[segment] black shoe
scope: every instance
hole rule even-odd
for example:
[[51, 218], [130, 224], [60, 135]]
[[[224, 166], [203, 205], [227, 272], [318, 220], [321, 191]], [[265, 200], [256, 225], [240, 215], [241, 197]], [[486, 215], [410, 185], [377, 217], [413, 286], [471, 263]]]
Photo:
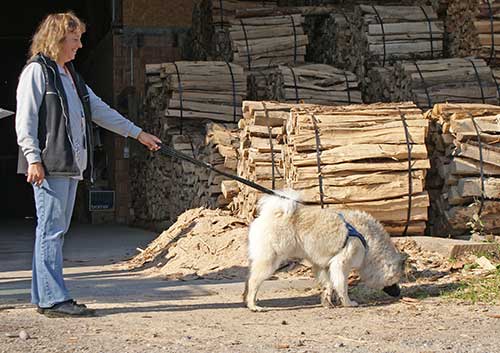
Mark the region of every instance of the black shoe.
[[48, 317], [78, 317], [91, 316], [95, 315], [95, 310], [89, 309], [83, 304], [77, 304], [75, 300], [71, 300], [56, 304], [49, 308], [42, 308], [38, 307], [37, 312], [44, 315]]
[[[60, 304], [68, 302], [73, 303], [75, 305], [83, 308], [87, 308], [88, 307], [84, 304], [80, 304], [75, 301], [76, 300], [71, 299], [64, 302], [60, 303], [57, 304]], [[47, 308], [43, 308], [37, 305], [36, 311], [41, 314], [43, 314], [46, 309], [49, 309]], [[53, 307], [54, 306], [50, 307], [53, 308]]]

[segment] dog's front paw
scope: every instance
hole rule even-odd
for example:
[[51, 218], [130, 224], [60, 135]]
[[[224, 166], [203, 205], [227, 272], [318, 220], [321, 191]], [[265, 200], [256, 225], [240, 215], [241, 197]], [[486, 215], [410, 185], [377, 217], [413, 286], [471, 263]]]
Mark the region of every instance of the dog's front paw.
[[268, 309], [255, 305], [251, 305], [253, 306], [248, 306], [249, 309], [253, 312], [264, 312], [268, 311]]

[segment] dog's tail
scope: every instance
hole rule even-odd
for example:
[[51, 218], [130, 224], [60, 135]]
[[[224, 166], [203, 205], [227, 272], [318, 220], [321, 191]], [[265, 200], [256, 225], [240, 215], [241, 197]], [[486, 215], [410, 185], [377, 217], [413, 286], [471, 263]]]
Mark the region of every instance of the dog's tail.
[[292, 215], [295, 211], [299, 202], [301, 201], [301, 197], [299, 193], [291, 189], [284, 189], [286, 190], [274, 191], [280, 196], [274, 195], [266, 195], [259, 200], [258, 207], [258, 211], [260, 215], [268, 214], [277, 217], [288, 217]]

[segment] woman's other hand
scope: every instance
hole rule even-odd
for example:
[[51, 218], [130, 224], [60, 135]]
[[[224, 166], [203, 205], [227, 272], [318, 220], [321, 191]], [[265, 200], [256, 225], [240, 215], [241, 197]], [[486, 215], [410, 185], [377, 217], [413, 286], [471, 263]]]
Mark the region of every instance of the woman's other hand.
[[27, 182], [39, 186], [41, 185], [45, 177], [45, 172], [42, 163], [38, 162], [29, 165], [27, 173]]

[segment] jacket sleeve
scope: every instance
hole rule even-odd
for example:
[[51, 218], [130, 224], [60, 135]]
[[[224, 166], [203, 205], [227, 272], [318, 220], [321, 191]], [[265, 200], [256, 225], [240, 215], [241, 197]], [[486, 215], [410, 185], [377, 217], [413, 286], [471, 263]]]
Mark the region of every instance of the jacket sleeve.
[[15, 127], [17, 136], [17, 142], [21, 149], [29, 164], [41, 162], [40, 150], [38, 136], [39, 111], [45, 92], [45, 79], [42, 67], [37, 63], [32, 63], [25, 67], [20, 76], [16, 94], [17, 101]]
[[132, 122], [124, 117], [101, 100], [92, 90], [89, 86], [86, 86], [89, 94], [89, 99], [91, 108], [92, 120], [98, 125], [125, 137], [132, 137], [136, 139], [142, 130]]

